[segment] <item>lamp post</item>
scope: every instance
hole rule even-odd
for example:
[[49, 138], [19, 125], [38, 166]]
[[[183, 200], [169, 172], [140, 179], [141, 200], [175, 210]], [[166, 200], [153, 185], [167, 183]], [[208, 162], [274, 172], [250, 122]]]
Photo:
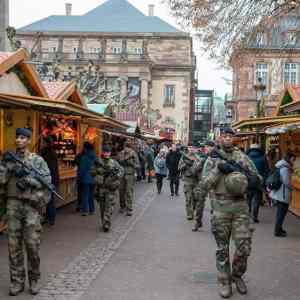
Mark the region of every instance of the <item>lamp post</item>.
[[[266, 84], [265, 86], [262, 82], [262, 78], [259, 77], [257, 80], [258, 81], [257, 84], [254, 85], [254, 87], [256, 94], [256, 117], [259, 118], [260, 116], [260, 111], [261, 101], [263, 94], [263, 93], [266, 89]], [[259, 143], [259, 127], [257, 123], [256, 126], [256, 142]]]

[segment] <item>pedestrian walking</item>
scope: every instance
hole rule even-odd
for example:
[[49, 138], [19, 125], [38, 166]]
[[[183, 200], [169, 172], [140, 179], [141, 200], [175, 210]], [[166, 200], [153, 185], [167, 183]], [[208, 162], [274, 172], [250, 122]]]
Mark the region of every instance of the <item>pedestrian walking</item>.
[[124, 146], [124, 150], [121, 151], [118, 156], [118, 161], [124, 169], [124, 176], [121, 181], [120, 194], [120, 211], [121, 213], [125, 211], [127, 216], [132, 216], [133, 208], [134, 196], [135, 174], [136, 170], [139, 168], [139, 164], [138, 157], [136, 153], [132, 148], [130, 141], [126, 141]]
[[152, 148], [150, 143], [148, 143], [145, 148], [145, 154], [146, 166], [148, 178], [148, 183], [151, 183], [152, 181], [152, 175], [154, 168], [154, 158], [155, 160], [154, 150]]
[[166, 153], [164, 149], [161, 149], [159, 153], [156, 157], [154, 161], [154, 165], [156, 177], [157, 185], [157, 190], [158, 194], [160, 194], [162, 190], [163, 184], [163, 179], [168, 176], [167, 175], [168, 170], [166, 164]]
[[[248, 157], [251, 159], [255, 166], [258, 172], [263, 179], [265, 179], [269, 176], [269, 172], [270, 172], [268, 163], [267, 158], [264, 152], [260, 147], [258, 144], [252, 144], [247, 152]], [[259, 216], [259, 207], [262, 205], [263, 201], [263, 190], [264, 182], [262, 186], [258, 186], [254, 189], [250, 189], [249, 188], [247, 197], [248, 199], [249, 211], [252, 218], [255, 223], [259, 223], [258, 214]]]
[[86, 216], [89, 214], [94, 214], [95, 210], [94, 199], [94, 194], [95, 182], [94, 178], [91, 174], [92, 167], [93, 167], [96, 159], [96, 155], [95, 153], [94, 146], [88, 142], [84, 142], [84, 148], [83, 153], [80, 158], [79, 165], [79, 183], [81, 187], [81, 212], [82, 216]]
[[179, 163], [179, 170], [182, 176], [184, 185], [185, 202], [186, 214], [186, 218], [190, 221], [194, 219], [195, 203], [196, 203], [194, 190], [196, 187], [198, 182], [198, 178], [193, 169], [196, 159], [196, 154], [191, 152], [185, 151], [187, 152], [183, 152], [182, 156]]
[[139, 162], [140, 166], [138, 175], [137, 180], [137, 181], [146, 180], [146, 160], [144, 151], [140, 145], [138, 152], [137, 152], [139, 160]]
[[[6, 207], [7, 211], [8, 230], [7, 228], [8, 240], [10, 279], [9, 295], [16, 296], [24, 291], [26, 275], [25, 269], [25, 265], [27, 265], [27, 273], [29, 281], [30, 291], [32, 295], [38, 294], [40, 287], [40, 258], [39, 251], [40, 247], [42, 226], [41, 225], [41, 212], [46, 206], [50, 200], [51, 195], [34, 175], [24, 169], [22, 165], [11, 158], [11, 155], [5, 155], [0, 164], [0, 207]], [[29, 151], [31, 140], [31, 130], [24, 128], [18, 128], [16, 131], [16, 156], [29, 167], [38, 170], [46, 183], [51, 185], [51, 178], [49, 168], [43, 158]], [[25, 256], [23, 246], [26, 250], [27, 263], [24, 263]]]
[[288, 211], [289, 205], [291, 198], [291, 193], [292, 189], [291, 182], [292, 167], [296, 157], [293, 153], [287, 153], [282, 160], [278, 161], [275, 166], [279, 173], [279, 179], [281, 183], [279, 189], [270, 191], [270, 198], [274, 201], [277, 208], [276, 218], [275, 225], [274, 233], [275, 237], [287, 237], [287, 232], [283, 228], [285, 218]]
[[173, 195], [179, 196], [179, 190], [180, 176], [179, 163], [181, 158], [181, 154], [179, 149], [177, 148], [176, 144], [172, 144], [171, 148], [166, 158], [166, 163], [169, 173], [170, 187], [171, 197], [175, 196]]
[[[46, 138], [45, 137], [44, 143], [45, 141], [45, 147], [41, 150], [41, 155], [46, 162], [50, 171], [50, 173], [52, 181], [52, 184], [55, 188], [57, 192], [59, 188], [60, 177], [59, 179], [59, 172], [58, 161], [56, 153], [54, 149], [53, 148], [53, 140], [50, 136]], [[55, 225], [56, 215], [56, 209], [55, 198], [53, 194], [52, 193], [51, 199], [47, 206], [46, 211], [46, 217], [49, 224], [51, 226]]]
[[111, 219], [114, 209], [117, 197], [117, 192], [120, 187], [121, 180], [124, 175], [124, 170], [117, 161], [111, 158], [111, 151], [110, 146], [104, 145], [102, 149], [102, 157], [95, 160], [95, 164], [92, 170], [92, 174], [95, 178], [95, 200], [99, 203], [102, 227], [104, 232], [108, 232], [111, 227]]
[[[234, 168], [232, 162], [237, 162], [253, 176], [259, 176], [257, 171], [251, 160], [241, 151], [237, 148], [233, 146], [234, 131], [230, 128], [224, 128], [220, 138], [220, 149], [218, 149], [219, 156], [215, 157], [208, 157], [203, 168], [201, 184], [196, 192], [198, 197], [204, 199], [211, 190], [212, 215], [211, 220], [212, 232], [215, 238], [217, 246], [216, 257], [216, 263], [218, 271], [219, 293], [221, 297], [228, 298], [232, 296], [232, 282], [236, 283], [237, 291], [241, 294], [247, 294], [247, 287], [242, 277], [245, 273], [247, 269], [247, 262], [251, 252], [252, 236], [252, 231], [250, 228], [250, 219], [247, 202], [245, 196], [248, 186], [248, 179], [246, 175]], [[231, 239], [234, 241], [236, 248], [231, 268], [230, 259], [230, 243]]]

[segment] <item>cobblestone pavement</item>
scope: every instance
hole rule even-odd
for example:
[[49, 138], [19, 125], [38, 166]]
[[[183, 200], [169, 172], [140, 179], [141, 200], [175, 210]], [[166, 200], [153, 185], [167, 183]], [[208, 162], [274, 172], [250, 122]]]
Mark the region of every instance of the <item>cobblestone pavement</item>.
[[[45, 231], [42, 253], [42, 268], [47, 267], [43, 271], [44, 285], [39, 295], [33, 298], [36, 300], [57, 299], [76, 299], [82, 295], [88, 288], [106, 263], [119, 247], [120, 245], [154, 199], [154, 194], [153, 186], [141, 183], [137, 185], [134, 215], [130, 217], [118, 214], [118, 205], [116, 207], [112, 229], [110, 233], [99, 232], [98, 227], [97, 216], [85, 218], [73, 213], [73, 209], [68, 208], [63, 213], [58, 215], [58, 224], [52, 229], [47, 228]], [[1, 258], [0, 262], [1, 268], [0, 279], [2, 283], [0, 286], [0, 299], [10, 299], [7, 295], [8, 278], [6, 246], [6, 242], [3, 236], [0, 245], [0, 250]], [[55, 231], [59, 231], [59, 240], [65, 239], [62, 244], [55, 242]], [[58, 261], [55, 261], [55, 256], [51, 255], [52, 251], [57, 252], [56, 246], [64, 248], [58, 251]], [[74, 237], [78, 239], [84, 238], [73, 248], [72, 241]], [[17, 299], [32, 299], [29, 295], [25, 293]], [[77, 230], [80, 225], [84, 226], [85, 230], [80, 229], [77, 235]], [[64, 217], [64, 222], [60, 224], [59, 219]], [[50, 259], [44, 257], [49, 255], [53, 257]], [[66, 264], [66, 268], [58, 263]], [[48, 272], [51, 270], [55, 271], [52, 273]], [[54, 267], [50, 268], [53, 263]], [[80, 236], [84, 234], [88, 236]]]

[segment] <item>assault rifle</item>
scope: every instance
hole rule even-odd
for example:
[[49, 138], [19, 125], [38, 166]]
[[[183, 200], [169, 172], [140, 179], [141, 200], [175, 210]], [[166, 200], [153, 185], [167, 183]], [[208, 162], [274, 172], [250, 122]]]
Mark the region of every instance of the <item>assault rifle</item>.
[[104, 174], [105, 177], [107, 177], [111, 175], [113, 176], [111, 177], [114, 177], [118, 175], [119, 169], [115, 167], [111, 168], [103, 163], [103, 161], [99, 159], [97, 159], [95, 163], [95, 165], [100, 167], [104, 169], [105, 173]]
[[239, 163], [239, 162], [232, 160], [230, 160], [221, 153], [220, 151], [216, 150], [214, 153], [220, 158], [226, 162], [230, 167], [233, 172], [238, 172], [243, 174], [247, 177], [248, 181], [248, 189], [251, 190], [260, 190], [262, 187], [261, 181], [259, 177], [257, 175], [247, 168], [246, 168]]
[[22, 168], [24, 172], [24, 174], [26, 174], [37, 180], [40, 184], [54, 195], [61, 200], [65, 202], [64, 198], [56, 192], [55, 187], [51, 184], [50, 184], [46, 181], [41, 173], [36, 169], [27, 165], [14, 153], [9, 151], [4, 154], [4, 160], [9, 161], [13, 161], [19, 164]]

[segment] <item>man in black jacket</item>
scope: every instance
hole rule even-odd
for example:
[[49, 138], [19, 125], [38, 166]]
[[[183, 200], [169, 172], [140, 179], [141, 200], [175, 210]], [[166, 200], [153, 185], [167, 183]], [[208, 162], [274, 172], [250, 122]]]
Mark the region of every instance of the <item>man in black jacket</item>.
[[179, 162], [181, 158], [181, 155], [175, 144], [172, 144], [172, 146], [166, 158], [166, 164], [169, 171], [170, 186], [171, 194], [172, 198], [174, 195], [174, 186], [175, 188], [175, 195], [178, 196], [179, 186], [179, 174], [180, 176], [179, 167]]

